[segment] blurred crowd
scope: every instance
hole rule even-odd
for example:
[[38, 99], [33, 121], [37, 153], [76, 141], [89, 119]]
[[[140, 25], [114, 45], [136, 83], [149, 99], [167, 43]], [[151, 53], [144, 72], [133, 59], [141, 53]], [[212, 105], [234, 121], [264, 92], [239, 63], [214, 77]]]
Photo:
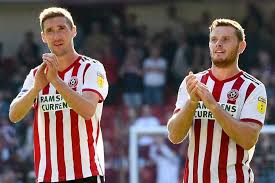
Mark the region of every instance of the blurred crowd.
[[[179, 16], [176, 7], [169, 6], [166, 13], [169, 19], [165, 28], [155, 32], [149, 32], [146, 25], [137, 23], [137, 15], [128, 12], [122, 17], [109, 17], [110, 24], [106, 27], [103, 22], [97, 21], [91, 22], [87, 32], [78, 24], [78, 35], [75, 39], [75, 46], [78, 52], [99, 60], [105, 67], [110, 86], [108, 96], [106, 100], [101, 122], [104, 138], [106, 166], [106, 178], [114, 183], [129, 183], [129, 169], [128, 151], [129, 145], [129, 127], [134, 125], [143, 127], [165, 125], [174, 108], [178, 87], [185, 76], [190, 70], [195, 73], [210, 67], [211, 62], [209, 58], [208, 37], [209, 32], [208, 27], [213, 19], [210, 12], [203, 12], [200, 19], [191, 22]], [[29, 70], [41, 63], [41, 54], [48, 50], [34, 41], [34, 35], [31, 30], [25, 33], [24, 41], [19, 45], [17, 54], [11, 57], [4, 57], [1, 50], [3, 46], [0, 42], [0, 183], [23, 183], [34, 182], [33, 162], [32, 113], [21, 122], [16, 124], [10, 123], [8, 117], [9, 104], [19, 91]], [[247, 45], [246, 51], [241, 56], [239, 62], [241, 69], [253, 75], [265, 84], [268, 98], [268, 106], [265, 124], [275, 124], [275, 20], [275, 9], [271, 17], [264, 17], [262, 11], [252, 4], [248, 4], [246, 16], [241, 20], [235, 17], [245, 29]], [[162, 163], [173, 163], [173, 167], [166, 170], [170, 171], [174, 167], [179, 181], [182, 177], [186, 151], [186, 142], [176, 146], [159, 137], [145, 137], [140, 138], [139, 145], [140, 156], [139, 161], [141, 183], [157, 181], [159, 183], [165, 178], [160, 178]], [[271, 139], [274, 135], [261, 135], [252, 165], [256, 176], [256, 182], [269, 183], [275, 179], [275, 144]]]

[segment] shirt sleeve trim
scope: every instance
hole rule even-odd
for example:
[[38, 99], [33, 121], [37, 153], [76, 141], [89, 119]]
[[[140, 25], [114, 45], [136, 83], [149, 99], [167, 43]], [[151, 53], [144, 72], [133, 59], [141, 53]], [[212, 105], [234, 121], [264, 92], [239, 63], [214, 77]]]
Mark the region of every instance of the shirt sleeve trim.
[[101, 93], [94, 89], [87, 88], [83, 88], [85, 89], [82, 89], [82, 91], [91, 91], [97, 94], [98, 94], [98, 95], [100, 98], [99, 103], [103, 102], [104, 100], [103, 95], [102, 97]]
[[263, 126], [263, 123], [261, 121], [254, 119], [248, 118], [244, 118], [239, 121], [244, 122], [250, 122], [258, 124], [261, 126]]

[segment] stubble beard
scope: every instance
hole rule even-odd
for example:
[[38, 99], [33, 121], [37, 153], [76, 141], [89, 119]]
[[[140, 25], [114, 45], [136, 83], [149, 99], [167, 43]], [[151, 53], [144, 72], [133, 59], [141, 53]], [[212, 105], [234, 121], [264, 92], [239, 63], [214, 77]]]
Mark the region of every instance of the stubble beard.
[[214, 58], [212, 55], [211, 58], [212, 62], [216, 67], [221, 68], [225, 68], [231, 65], [235, 62], [236, 62], [237, 58], [237, 49], [234, 50], [233, 49], [229, 56], [224, 59], [214, 59]]

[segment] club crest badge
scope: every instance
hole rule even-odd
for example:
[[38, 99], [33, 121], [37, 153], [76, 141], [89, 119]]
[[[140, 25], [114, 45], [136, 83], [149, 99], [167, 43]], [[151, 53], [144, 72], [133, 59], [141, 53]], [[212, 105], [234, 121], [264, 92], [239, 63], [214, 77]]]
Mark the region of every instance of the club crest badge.
[[68, 86], [71, 88], [76, 88], [78, 83], [78, 80], [76, 76], [73, 76], [68, 83]]
[[237, 99], [239, 95], [239, 91], [235, 89], [230, 90], [227, 94], [227, 96], [228, 100], [234, 102], [232, 101], [236, 101], [236, 99]]

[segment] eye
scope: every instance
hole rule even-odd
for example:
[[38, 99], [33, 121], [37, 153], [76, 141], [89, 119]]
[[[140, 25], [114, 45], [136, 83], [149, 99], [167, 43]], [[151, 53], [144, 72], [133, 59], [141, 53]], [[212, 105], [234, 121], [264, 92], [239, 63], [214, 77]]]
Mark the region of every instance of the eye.
[[66, 27], [62, 25], [58, 27], [59, 32], [60, 31], [62, 31], [66, 30]]
[[224, 37], [223, 40], [224, 41], [230, 40], [227, 38], [229, 37]]
[[210, 39], [210, 42], [215, 43], [217, 40], [217, 38], [213, 37]]
[[53, 31], [52, 28], [50, 28], [46, 29], [47, 34], [48, 33], [51, 33]]

